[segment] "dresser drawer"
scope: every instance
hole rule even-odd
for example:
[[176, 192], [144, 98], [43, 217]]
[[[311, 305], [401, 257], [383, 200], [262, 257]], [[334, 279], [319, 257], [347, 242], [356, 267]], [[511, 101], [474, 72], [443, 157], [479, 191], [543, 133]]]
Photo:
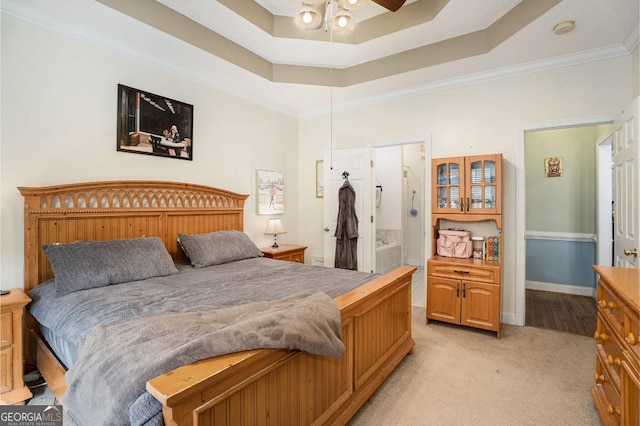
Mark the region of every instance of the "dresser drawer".
[[10, 310], [5, 310], [0, 315], [0, 348], [12, 345], [14, 341], [13, 334], [13, 327], [12, 314]]
[[616, 296], [605, 281], [602, 279], [598, 281], [598, 309], [609, 321], [613, 329], [614, 333], [616, 333], [620, 339], [622, 339], [624, 328], [624, 305], [618, 296]]
[[631, 354], [635, 356], [635, 368], [640, 372], [640, 319], [636, 313], [632, 311], [629, 307], [625, 307], [624, 312], [624, 339]]
[[598, 353], [601, 357], [603, 362], [607, 367], [615, 383], [619, 388], [620, 377], [620, 373], [623, 357], [622, 343], [618, 339], [612, 332], [607, 323], [601, 318], [599, 313], [597, 320], [596, 335], [596, 345]]
[[473, 265], [457, 264], [443, 263], [435, 261], [428, 261], [428, 275], [454, 279], [462, 279], [495, 284], [500, 284], [500, 267], [487, 267], [479, 265]]
[[[600, 413], [604, 424], [621, 424], [621, 399], [618, 389], [609, 374], [600, 357], [596, 355], [596, 370], [595, 377], [596, 383], [593, 389], [597, 396], [596, 402], [597, 408]], [[605, 422], [605, 418], [610, 421]]]

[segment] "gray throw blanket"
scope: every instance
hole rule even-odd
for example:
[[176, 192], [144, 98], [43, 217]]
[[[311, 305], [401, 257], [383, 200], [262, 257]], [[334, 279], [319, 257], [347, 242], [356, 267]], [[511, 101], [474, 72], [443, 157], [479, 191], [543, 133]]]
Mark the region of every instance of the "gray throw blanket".
[[253, 303], [210, 311], [178, 313], [141, 318], [111, 325], [98, 327], [88, 335], [78, 361], [66, 374], [68, 388], [62, 399], [77, 425], [122, 425], [131, 423], [129, 409], [142, 394], [146, 398], [136, 404], [148, 408], [150, 401], [145, 389], [148, 380], [192, 362], [224, 354], [259, 348], [285, 348], [302, 350], [315, 354], [339, 358], [344, 355], [345, 348], [341, 340], [341, 316], [338, 308], [330, 297], [323, 293], [293, 295], [283, 299]]

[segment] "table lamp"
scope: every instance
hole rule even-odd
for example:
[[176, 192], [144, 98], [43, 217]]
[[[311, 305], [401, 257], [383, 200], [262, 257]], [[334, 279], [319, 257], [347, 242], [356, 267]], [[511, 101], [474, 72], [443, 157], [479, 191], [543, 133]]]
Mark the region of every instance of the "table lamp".
[[274, 242], [272, 246], [274, 248], [278, 248], [277, 239], [277, 235], [280, 234], [286, 233], [286, 232], [281, 222], [280, 218], [275, 218], [273, 219], [269, 219], [265, 233], [266, 234], [274, 234]]

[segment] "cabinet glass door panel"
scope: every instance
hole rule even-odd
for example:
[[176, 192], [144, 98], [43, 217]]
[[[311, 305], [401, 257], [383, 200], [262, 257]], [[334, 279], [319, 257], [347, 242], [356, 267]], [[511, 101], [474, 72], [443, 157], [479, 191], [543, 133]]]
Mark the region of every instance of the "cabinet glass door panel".
[[465, 195], [466, 168], [462, 157], [451, 157], [433, 160], [432, 169], [432, 181], [434, 185], [434, 189], [432, 193], [432, 208], [434, 213], [453, 213], [458, 214], [462, 212], [461, 200]]
[[[496, 181], [496, 165], [495, 161], [485, 161], [484, 164], [484, 183], [495, 183]], [[471, 182], [474, 183], [476, 182]]]
[[459, 207], [460, 197], [460, 188], [456, 186], [452, 186], [451, 188], [450, 186], [450, 204], [448, 207], [453, 209], [457, 209]]
[[465, 169], [467, 175], [463, 195], [465, 204], [463, 209], [465, 213], [482, 214], [495, 214], [497, 211], [497, 199], [498, 195], [497, 184], [499, 170], [497, 162], [494, 155], [489, 156], [480, 156], [467, 158]]
[[460, 176], [459, 165], [456, 163], [449, 163], [449, 182], [447, 182], [451, 185], [459, 185], [460, 181]]
[[482, 161], [476, 161], [471, 163], [470, 168], [470, 174], [471, 184], [480, 184], [483, 182], [482, 175]]
[[437, 187], [437, 207], [440, 208], [447, 208], [448, 206], [448, 200], [447, 187]]
[[446, 185], [447, 183], [447, 165], [445, 164], [439, 164], [437, 167], [437, 185]]
[[492, 185], [487, 185], [483, 188], [485, 189], [484, 204], [484, 208], [487, 209], [495, 209], [496, 207], [496, 186]]
[[483, 185], [472, 185], [471, 188], [470, 204], [470, 208], [474, 209], [478, 209], [483, 208]]

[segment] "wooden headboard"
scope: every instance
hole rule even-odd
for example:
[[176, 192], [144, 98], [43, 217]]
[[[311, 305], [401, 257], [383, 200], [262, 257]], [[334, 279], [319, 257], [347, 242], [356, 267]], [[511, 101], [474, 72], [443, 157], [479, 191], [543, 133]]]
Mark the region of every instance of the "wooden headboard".
[[225, 230], [243, 230], [243, 208], [247, 195], [196, 184], [174, 182], [125, 180], [121, 181], [90, 182], [42, 187], [18, 187], [24, 199], [24, 288], [27, 292], [46, 280], [53, 278], [53, 273], [48, 261], [42, 250], [43, 244], [64, 243], [80, 240], [106, 240], [156, 236], [162, 238], [173, 259], [177, 261], [184, 260], [185, 256], [176, 240], [178, 233], [194, 234]]

